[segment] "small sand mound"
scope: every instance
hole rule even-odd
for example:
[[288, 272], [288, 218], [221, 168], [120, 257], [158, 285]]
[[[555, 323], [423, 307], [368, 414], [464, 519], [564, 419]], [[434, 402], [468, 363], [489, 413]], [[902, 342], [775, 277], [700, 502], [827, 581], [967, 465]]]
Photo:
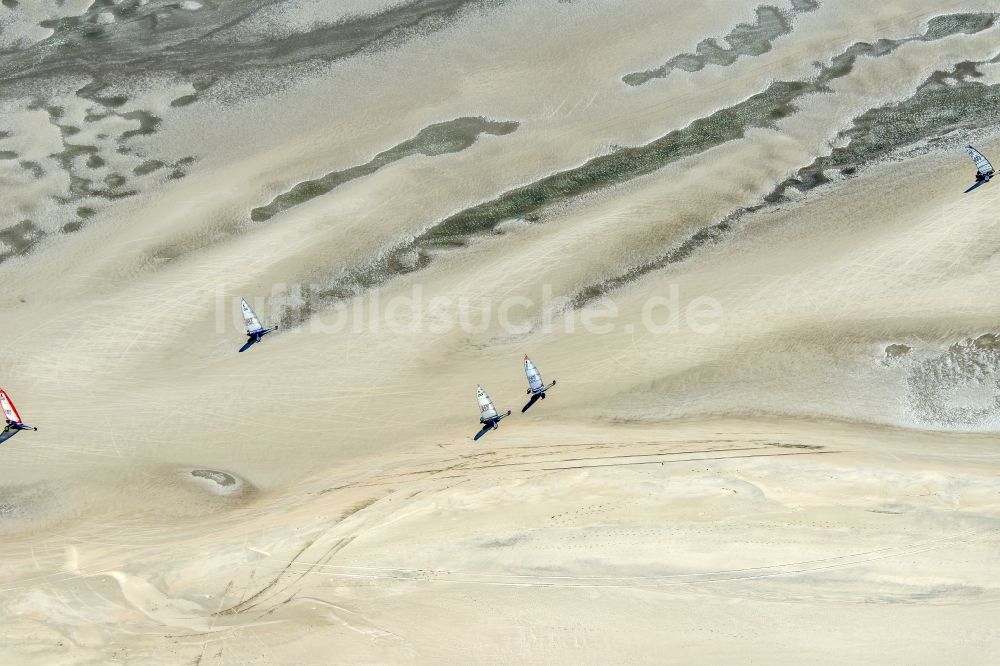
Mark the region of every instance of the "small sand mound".
[[195, 480], [198, 485], [217, 495], [227, 496], [242, 495], [250, 489], [248, 484], [236, 475], [223, 471], [208, 469], [193, 469], [188, 472], [191, 478]]
[[197, 470], [192, 470], [191, 474], [196, 477], [209, 479], [215, 482], [221, 486], [230, 486], [237, 483], [234, 477], [224, 472], [212, 470], [205, 470], [199, 469]]

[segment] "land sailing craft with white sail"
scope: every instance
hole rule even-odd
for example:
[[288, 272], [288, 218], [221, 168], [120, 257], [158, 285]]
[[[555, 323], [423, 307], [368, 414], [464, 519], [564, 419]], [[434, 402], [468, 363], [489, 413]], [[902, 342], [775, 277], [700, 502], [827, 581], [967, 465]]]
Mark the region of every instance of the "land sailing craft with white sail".
[[547, 391], [555, 385], [557, 381], [553, 380], [550, 384], [545, 385], [539, 372], [535, 365], [526, 354], [524, 357], [524, 369], [528, 383], [527, 394], [531, 396], [530, 401], [521, 409], [522, 413], [526, 412], [538, 399], [545, 399]]
[[989, 182], [995, 173], [993, 166], [987, 158], [979, 151], [970, 144], [966, 146], [966, 150], [973, 161], [977, 169], [976, 178], [976, 182], [965, 191], [968, 192], [978, 187], [984, 183]]
[[246, 326], [246, 330], [248, 339], [245, 345], [240, 351], [244, 351], [254, 344], [259, 343], [263, 336], [277, 328], [278, 327], [264, 327], [256, 314], [245, 299], [241, 299], [241, 307]]
[[477, 387], [477, 399], [481, 415], [480, 420], [482, 428], [473, 439], [477, 440], [487, 433], [488, 431], [497, 429], [500, 421], [511, 414], [510, 410], [503, 414], [498, 412], [493, 401], [481, 385]]

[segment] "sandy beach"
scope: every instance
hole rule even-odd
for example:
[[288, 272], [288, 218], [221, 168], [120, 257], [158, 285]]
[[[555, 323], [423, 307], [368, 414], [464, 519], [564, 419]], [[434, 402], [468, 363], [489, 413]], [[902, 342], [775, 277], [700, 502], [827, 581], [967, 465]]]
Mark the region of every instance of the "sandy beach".
[[[678, 2], [435, 0], [60, 3], [3, 2], [0, 13], [0, 383], [36, 432], [21, 432], [0, 444], [0, 662], [5, 664], [884, 663], [990, 663], [1000, 644], [1000, 444], [999, 183], [963, 194], [976, 175], [964, 145], [1000, 160], [1000, 2], [801, 0], [768, 6], [733, 0], [697, 7]], [[476, 384], [513, 415], [477, 442]], [[557, 385], [525, 413], [524, 353]], [[280, 329], [246, 351], [240, 298]]]

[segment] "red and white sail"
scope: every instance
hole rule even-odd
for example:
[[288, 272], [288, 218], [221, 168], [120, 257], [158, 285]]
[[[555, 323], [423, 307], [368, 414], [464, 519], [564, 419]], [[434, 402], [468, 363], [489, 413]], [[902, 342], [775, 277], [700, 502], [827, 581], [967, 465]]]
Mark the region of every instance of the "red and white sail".
[[21, 418], [9, 396], [4, 390], [0, 389], [0, 407], [8, 421], [16, 423], [22, 423]]
[[241, 307], [247, 330], [248, 335], [250, 335], [261, 332], [265, 330], [256, 314], [245, 300], [246, 299], [241, 299]]

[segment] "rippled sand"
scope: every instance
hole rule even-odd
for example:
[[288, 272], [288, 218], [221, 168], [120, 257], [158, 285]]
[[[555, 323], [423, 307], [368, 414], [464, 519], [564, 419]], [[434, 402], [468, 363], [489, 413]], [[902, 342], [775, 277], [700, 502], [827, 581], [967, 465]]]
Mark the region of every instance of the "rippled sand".
[[[18, 433], [0, 447], [0, 662], [57, 664], [801, 662], [984, 663], [997, 651], [1000, 385], [997, 184], [961, 194], [973, 182], [965, 142], [1000, 160], [1000, 3], [799, 1], [768, 7], [728, 0], [697, 9], [683, 3], [436, 1], [307, 2], [48, 2], [0, 6], [0, 381], [37, 432]], [[512, 417], [477, 443], [472, 389], [480, 382]], [[283, 329], [241, 355], [240, 296]], [[558, 387], [523, 416], [525, 352]], [[701, 320], [665, 321], [665, 307], [702, 312]], [[493, 306], [493, 319], [477, 326], [481, 306]]]

